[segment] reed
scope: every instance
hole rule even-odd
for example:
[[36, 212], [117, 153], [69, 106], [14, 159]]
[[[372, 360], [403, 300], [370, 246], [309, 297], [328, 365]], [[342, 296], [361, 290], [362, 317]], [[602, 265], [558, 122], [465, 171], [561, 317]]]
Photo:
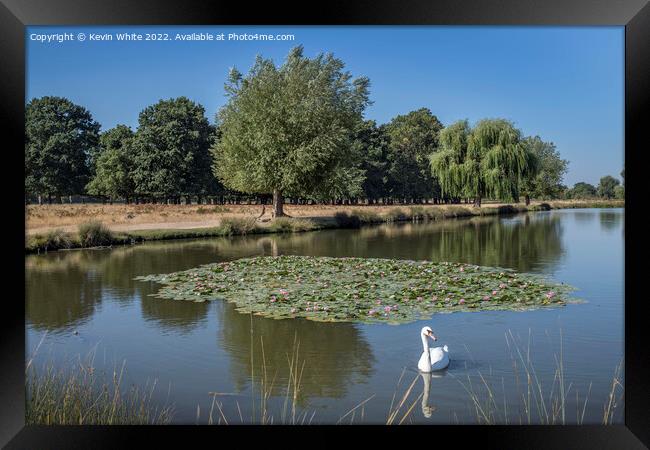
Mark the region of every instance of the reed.
[[80, 359], [67, 370], [56, 370], [51, 362], [46, 364], [38, 371], [33, 364], [33, 358], [28, 361], [25, 371], [26, 377], [26, 423], [41, 425], [93, 425], [170, 424], [173, 417], [173, 407], [169, 406], [158, 407], [154, 404], [153, 395], [156, 388], [156, 380], [141, 387], [132, 386], [125, 390], [123, 379], [125, 372], [125, 361], [120, 368], [114, 367], [112, 374], [98, 373], [94, 368], [94, 354], [90, 353], [86, 358]]
[[[545, 386], [537, 375], [531, 356], [531, 345], [530, 332], [527, 347], [523, 348], [515, 339], [510, 330], [505, 334], [507, 346], [510, 351], [515, 375], [515, 385], [518, 401], [514, 403], [507, 400], [504, 378], [501, 379], [502, 399], [497, 399], [497, 390], [491, 382], [487, 381], [481, 372], [477, 372], [475, 383], [468, 373], [466, 382], [457, 379], [468, 395], [478, 424], [507, 424], [512, 423], [542, 425], [565, 425], [570, 421], [567, 409], [570, 392], [573, 386], [572, 382], [567, 383], [564, 362], [562, 331], [560, 334], [560, 350], [554, 355], [555, 363], [555, 371], [553, 380], [550, 385]], [[612, 380], [611, 387], [603, 408], [602, 425], [612, 424], [623, 393], [623, 385], [621, 381], [621, 363], [617, 366]], [[576, 389], [575, 414], [575, 424], [580, 425], [584, 423], [587, 404], [591, 395], [591, 383], [583, 400]], [[519, 411], [518, 416], [514, 411]]]

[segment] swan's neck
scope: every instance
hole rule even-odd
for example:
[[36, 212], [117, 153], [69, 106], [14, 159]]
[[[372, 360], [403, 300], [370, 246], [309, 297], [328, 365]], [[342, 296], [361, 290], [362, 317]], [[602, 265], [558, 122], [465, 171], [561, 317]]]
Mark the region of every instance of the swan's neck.
[[429, 366], [431, 366], [431, 360], [428, 341], [426, 336], [422, 335], [421, 335], [423, 346], [423, 350], [427, 361]]

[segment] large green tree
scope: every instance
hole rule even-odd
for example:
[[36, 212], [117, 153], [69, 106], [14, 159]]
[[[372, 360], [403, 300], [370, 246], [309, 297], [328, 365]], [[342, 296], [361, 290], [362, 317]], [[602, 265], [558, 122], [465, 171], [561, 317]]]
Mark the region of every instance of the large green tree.
[[597, 191], [596, 187], [588, 183], [584, 182], [579, 182], [574, 185], [574, 187], [566, 192], [566, 198], [571, 199], [577, 199], [592, 198], [597, 195]]
[[93, 177], [86, 187], [89, 194], [108, 198], [112, 200], [118, 198], [124, 198], [128, 202], [134, 196], [135, 186], [132, 173], [134, 158], [132, 141], [134, 136], [133, 131], [127, 125], [118, 125], [100, 135], [100, 149], [95, 158], [95, 172]]
[[445, 128], [441, 131], [439, 140], [440, 146], [439, 151], [431, 154], [430, 161], [432, 173], [436, 176], [441, 189], [442, 195], [448, 199], [457, 200], [462, 197], [466, 198], [472, 196], [472, 191], [469, 186], [466, 174], [466, 163], [469, 138], [470, 140], [471, 129], [467, 120], [462, 120], [454, 123]]
[[75, 104], [65, 98], [48, 96], [32, 99], [26, 106], [25, 129], [25, 187], [27, 195], [47, 196], [50, 202], [54, 196], [82, 194], [90, 174], [90, 159], [98, 145], [100, 125], [92, 117], [91, 113], [83, 107]]
[[528, 176], [524, 177], [521, 188], [522, 193], [525, 195], [527, 206], [530, 201], [530, 197], [542, 199], [550, 199], [559, 198], [561, 194], [563, 177], [568, 168], [568, 161], [561, 158], [559, 153], [553, 143], [544, 141], [538, 136], [533, 137], [526, 137], [522, 143], [536, 158], [537, 165], [536, 170], [529, 171]]
[[609, 175], [608, 175], [601, 178], [597, 190], [597, 194], [601, 197], [609, 199], [613, 198], [615, 195], [615, 188], [621, 184], [619, 180]]
[[278, 67], [270, 60], [259, 56], [246, 76], [235, 69], [231, 70], [226, 88], [228, 103], [219, 110], [218, 118], [221, 135], [213, 150], [215, 158], [214, 172], [226, 187], [247, 193], [273, 194], [273, 217], [283, 216], [283, 200], [285, 195], [306, 197], [317, 193], [335, 177], [351, 173], [345, 170], [354, 164], [348, 154], [356, 129], [369, 102], [368, 94], [369, 80], [364, 77], [353, 79], [350, 73], [344, 70], [344, 63], [330, 54], [320, 54], [314, 58], [304, 57], [302, 45], [291, 50], [284, 63]]
[[209, 150], [214, 134], [214, 129], [207, 120], [204, 107], [184, 97], [163, 100], [144, 109], [139, 116], [139, 126], [133, 140], [134, 156], [133, 178], [137, 194], [156, 198], [169, 199], [178, 202], [183, 195], [187, 197], [204, 195], [206, 187], [212, 181], [211, 172], [212, 160]]
[[385, 127], [389, 140], [388, 167], [388, 183], [392, 198], [393, 197], [412, 202], [419, 200], [437, 197], [439, 193], [429, 166], [429, 156], [438, 149], [438, 137], [443, 126], [436, 116], [427, 108], [422, 108], [404, 115], [399, 115], [394, 118]]
[[474, 199], [474, 205], [480, 208], [482, 198], [488, 197], [505, 201], [518, 201], [522, 180], [534, 173], [538, 164], [535, 155], [522, 143], [521, 132], [509, 121], [502, 119], [485, 119], [478, 122], [474, 128], [470, 130], [466, 121], [457, 122], [449, 127], [450, 131], [442, 137], [442, 152], [432, 154], [430, 160], [432, 173], [440, 180], [443, 195], [454, 197], [470, 197]]
[[378, 126], [374, 120], [368, 120], [363, 122], [356, 135], [356, 140], [361, 149], [362, 157], [361, 167], [365, 173], [365, 177], [362, 185], [363, 195], [370, 202], [375, 202], [388, 196], [387, 186], [388, 180], [387, 173], [388, 163], [387, 159], [389, 150], [388, 141], [388, 137], [384, 127]]

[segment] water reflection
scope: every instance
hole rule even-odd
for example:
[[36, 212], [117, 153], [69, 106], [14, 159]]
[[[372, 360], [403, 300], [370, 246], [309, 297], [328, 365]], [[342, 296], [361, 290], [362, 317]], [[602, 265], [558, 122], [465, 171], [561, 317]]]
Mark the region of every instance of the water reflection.
[[207, 302], [199, 303], [192, 302], [178, 301], [143, 296], [141, 299], [142, 317], [148, 322], [155, 324], [161, 331], [187, 334], [203, 324], [207, 323], [208, 311], [211, 305]]
[[441, 378], [447, 375], [447, 369], [440, 371], [432, 372], [428, 373], [420, 372], [420, 376], [423, 381], [423, 391], [421, 403], [421, 407], [422, 413], [425, 418], [430, 418], [437, 409], [435, 405], [431, 404], [429, 400], [431, 387], [432, 382], [436, 381], [433, 379]]
[[[159, 288], [154, 284], [134, 281], [135, 276], [179, 271], [214, 262], [252, 256], [290, 254], [324, 256], [348, 256], [459, 261], [538, 272], [557, 271], [557, 279], [580, 287], [589, 303], [560, 311], [515, 313], [453, 314], [441, 320], [451, 339], [488, 352], [479, 360], [453, 358], [448, 378], [437, 380], [438, 373], [422, 377], [422, 397], [414, 405], [414, 416], [423, 423], [450, 421], [452, 410], [470, 423], [474, 414], [463, 417], [466, 393], [454, 378], [479, 371], [500, 384], [502, 374], [511, 372], [510, 360], [503, 362], [503, 330], [513, 328], [524, 333], [531, 328], [556, 331], [560, 313], [568, 336], [566, 355], [572, 355], [572, 366], [586, 380], [594, 380], [592, 398], [604, 398], [611, 386], [611, 368], [620, 361], [621, 343], [622, 284], [620, 252], [623, 240], [613, 229], [624, 231], [624, 211], [615, 209], [598, 211], [552, 211], [505, 217], [479, 217], [460, 220], [375, 226], [354, 230], [331, 230], [307, 233], [161, 242], [96, 251], [67, 251], [26, 257], [26, 316], [29, 347], [39, 344], [39, 331], [63, 332], [79, 327], [81, 336], [100, 335], [116, 359], [126, 358], [134, 382], [143, 384], [152, 377], [172, 383], [171, 396], [178, 407], [180, 423], [193, 423], [198, 405], [211, 391], [248, 395], [252, 383], [258, 400], [265, 364], [267, 381], [277, 384], [270, 395], [282, 404], [289, 374], [289, 362], [296, 334], [300, 340], [299, 354], [302, 371], [300, 407], [317, 410], [321, 421], [337, 420], [343, 412], [334, 408], [328, 398], [342, 399], [352, 407], [372, 394], [383, 397], [376, 410], [366, 409], [367, 419], [381, 424], [394, 393], [395, 382], [405, 364], [413, 362], [399, 354], [411, 337], [411, 327], [368, 326], [340, 323], [320, 323], [302, 320], [274, 320], [237, 313], [233, 304], [217, 301], [209, 303], [177, 302], [148, 296]], [[58, 337], [50, 342], [60, 351], [85, 351], [85, 346]], [[552, 387], [555, 368], [540, 365], [540, 380]], [[589, 401], [586, 415], [602, 415], [602, 407]], [[239, 401], [244, 417], [253, 416], [245, 401]]]
[[45, 269], [29, 270], [26, 276], [26, 320], [37, 330], [56, 330], [78, 326], [88, 320], [93, 314], [102, 301], [102, 285], [101, 280], [94, 272], [85, 270], [82, 266], [66, 263], [59, 265], [47, 265]]
[[601, 210], [599, 214], [600, 224], [602, 231], [611, 231], [615, 230], [620, 227], [622, 222], [624, 218], [624, 215], [616, 212], [615, 211]]
[[289, 379], [289, 367], [293, 352], [297, 349], [298, 370], [301, 382], [298, 404], [303, 407], [310, 397], [328, 397], [339, 398], [345, 396], [350, 385], [366, 382], [372, 373], [375, 359], [370, 346], [356, 325], [348, 323], [321, 323], [300, 319], [275, 320], [237, 312], [234, 305], [223, 302], [217, 315], [219, 327], [218, 345], [227, 352], [231, 359], [230, 369], [235, 386], [241, 393], [252, 377], [257, 384], [264, 380], [266, 365], [266, 384], [274, 396], [284, 391]]
[[[557, 264], [564, 252], [562, 241], [563, 228], [558, 216], [547, 213], [506, 218], [481, 217], [448, 221], [367, 227], [357, 230], [329, 230], [320, 232], [154, 243], [103, 250], [55, 252], [47, 255], [33, 255], [26, 258], [26, 288], [27, 320], [39, 329], [56, 329], [75, 326], [93, 314], [95, 307], [107, 297], [120, 304], [129, 304], [136, 300], [142, 301], [142, 316], [168, 330], [175, 328], [184, 333], [206, 320], [207, 305], [167, 303], [148, 297], [156, 285], [134, 281], [134, 277], [154, 273], [167, 273], [191, 268], [208, 263], [258, 255], [292, 254], [322, 256], [353, 256], [466, 262], [483, 265], [507, 267], [528, 271]], [[615, 227], [621, 221], [622, 214], [603, 211], [600, 216], [602, 227]]]

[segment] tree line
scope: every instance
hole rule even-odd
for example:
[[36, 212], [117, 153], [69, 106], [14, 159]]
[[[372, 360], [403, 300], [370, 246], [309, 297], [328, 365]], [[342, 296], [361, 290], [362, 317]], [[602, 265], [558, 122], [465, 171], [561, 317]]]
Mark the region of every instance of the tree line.
[[[232, 68], [225, 83], [226, 103], [217, 113], [215, 126], [209, 123], [204, 107], [184, 97], [162, 100], [140, 112], [136, 131], [122, 124], [103, 132], [88, 110], [62, 97], [33, 98], [26, 106], [25, 169], [26, 201], [60, 201], [62, 196], [87, 195], [112, 201], [181, 203], [220, 203], [253, 200], [273, 204], [273, 216], [283, 216], [283, 203], [382, 204], [405, 203], [472, 203], [480, 207], [482, 199], [518, 202], [520, 197], [541, 199], [586, 196], [592, 191], [581, 182], [569, 190], [561, 184], [569, 162], [562, 159], [554, 144], [535, 136], [526, 136], [506, 119], [483, 119], [472, 127], [466, 119], [446, 126], [426, 107], [400, 115], [381, 125], [362, 116], [370, 102], [370, 81], [365, 77], [352, 78], [341, 60], [328, 53], [306, 58], [300, 45], [291, 50], [282, 66], [258, 55], [247, 75]], [[617, 179], [605, 177], [593, 194], [609, 198], [622, 195]]]

